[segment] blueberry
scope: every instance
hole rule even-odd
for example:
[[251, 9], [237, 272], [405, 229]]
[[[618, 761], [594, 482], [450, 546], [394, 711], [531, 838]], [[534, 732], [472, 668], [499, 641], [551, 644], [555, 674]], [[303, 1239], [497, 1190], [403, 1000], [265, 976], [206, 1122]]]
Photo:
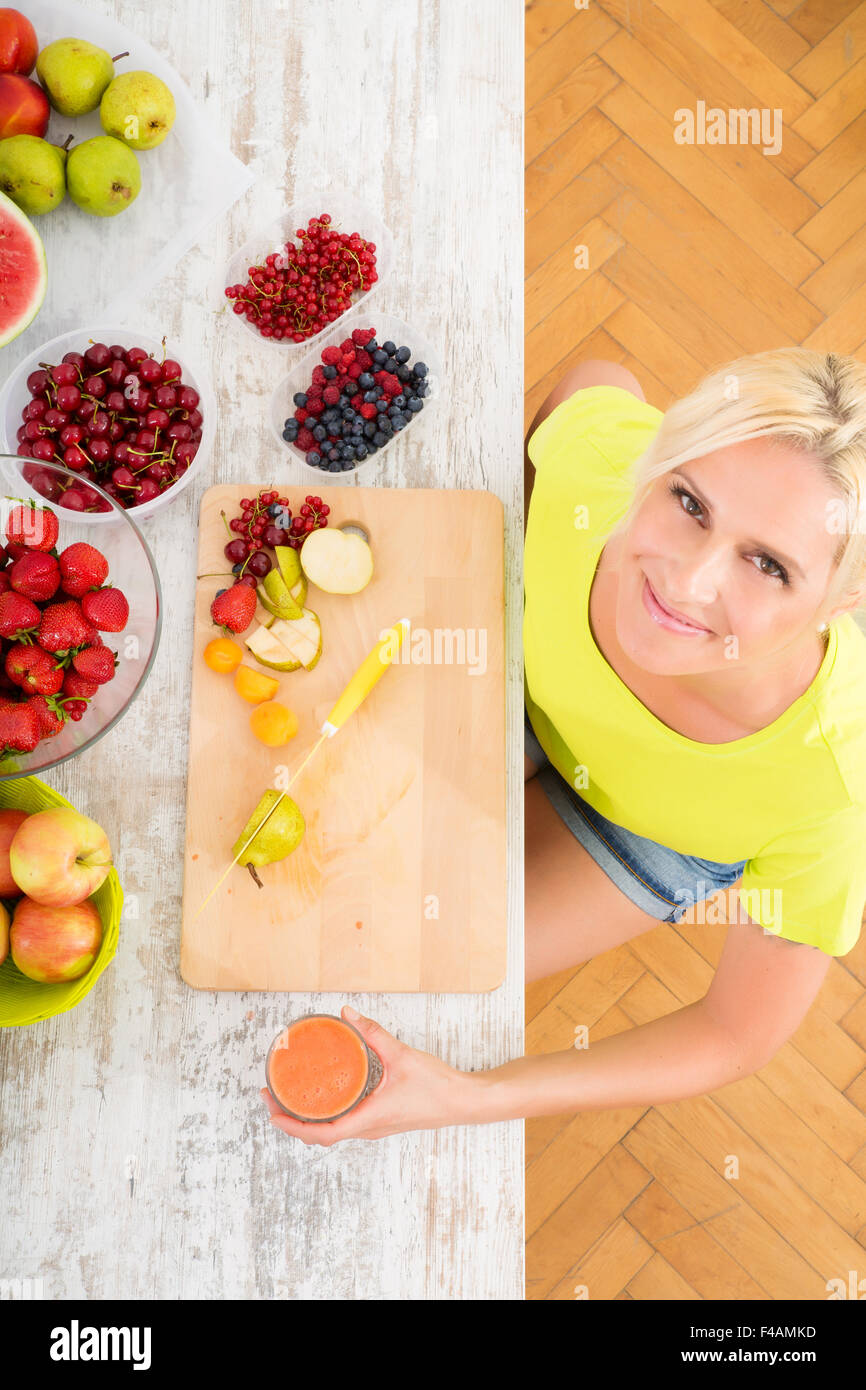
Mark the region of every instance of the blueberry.
[[312, 450], [307, 452], [305, 456], [306, 462], [312, 466], [318, 466], [321, 460], [321, 454], [316, 450]]
[[380, 447], [388, 442], [388, 436], [381, 431], [377, 431], [373, 437], [373, 442], [379, 447]]
[[322, 368], [325, 378], [331, 380], [337, 376], [337, 370], [335, 366], [330, 364], [326, 364]]
[[297, 436], [293, 436], [286, 428], [282, 432], [282, 436], [285, 441], [290, 443], [295, 441], [293, 439]]
[[359, 388], [356, 382], [350, 380], [345, 387], [345, 393], [348, 398], [353, 398], [358, 392]]
[[394, 431], [396, 432], [404, 428], [407, 422], [405, 418], [402, 414], [396, 413], [391, 418], [391, 423]]
[[373, 437], [377, 432], [377, 424], [373, 421], [368, 421], [364, 426], [364, 435], [369, 439]]
[[418, 397], [411, 397], [408, 402], [408, 409], [413, 413], [419, 412], [423, 407], [423, 403]]
[[379, 345], [377, 340], [374, 335], [364, 346], [364, 350], [365, 350], [372, 355], [377, 350]]
[[388, 355], [389, 354], [379, 347], [372, 355], [374, 364], [380, 367], [387, 359]]
[[401, 410], [406, 406], [406, 394], [400, 393], [392, 399], [392, 405]]
[[402, 364], [398, 366], [395, 374], [400, 381], [405, 383], [411, 380], [411, 370], [405, 365]]
[[335, 445], [328, 451], [327, 456], [330, 461], [335, 461], [339, 459], [339, 451]]
[[410, 349], [405, 346], [401, 346], [394, 354], [398, 363], [403, 364], [407, 363], [411, 355]]
[[312, 429], [313, 438], [320, 442], [327, 437], [327, 431], [324, 425], [319, 424]]
[[216, 599], [227, 591], [225, 588], [224, 588], [218, 590], [215, 596]]
[[355, 464], [354, 457], [351, 459], [347, 459], [342, 462], [342, 471], [349, 471], [355, 468]]
[[394, 357], [389, 357], [384, 364], [384, 370], [392, 374], [396, 374], [399, 365]]
[[394, 342], [389, 340], [382, 344], [382, 350], [389, 356], [393, 356], [396, 351], [396, 346]]
[[335, 460], [329, 463], [328, 467], [328, 471], [335, 473], [341, 471], [340, 463]]
[[416, 362], [413, 368], [414, 374], [418, 377], [423, 377], [427, 375], [428, 368], [424, 362]]
[[368, 449], [366, 444], [361, 441], [356, 444], [355, 449], [355, 458], [360, 461], [368, 456]]
[[293, 402], [296, 407], [302, 408], [307, 405], [307, 395], [302, 392], [294, 394], [293, 398]]
[[363, 398], [365, 403], [374, 403], [378, 398], [377, 390], [370, 390], [365, 392]]
[[371, 373], [366, 371], [361, 373], [357, 379], [358, 386], [365, 390], [371, 389], [375, 384], [375, 378]]
[[383, 416], [378, 423], [381, 431], [390, 437], [393, 433], [393, 425], [391, 421], [387, 416]]
[[416, 388], [415, 394], [419, 397], [427, 396], [429, 389], [428, 384], [422, 381]]

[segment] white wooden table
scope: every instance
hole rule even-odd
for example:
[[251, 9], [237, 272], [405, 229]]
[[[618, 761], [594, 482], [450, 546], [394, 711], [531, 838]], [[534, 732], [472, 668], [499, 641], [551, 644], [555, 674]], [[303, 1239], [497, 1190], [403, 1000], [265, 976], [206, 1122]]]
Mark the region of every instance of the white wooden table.
[[[520, 575], [521, 529], [523, 8], [520, 0], [226, 0], [87, 0], [94, 13], [115, 16], [161, 50], [185, 77], [227, 143], [259, 175], [255, 186], [148, 297], [135, 321], [185, 342], [209, 365], [221, 405], [217, 443], [207, 474], [144, 528], [162, 576], [166, 606], [162, 644], [145, 692], [112, 734], [46, 779], [109, 830], [128, 900], [117, 958], [80, 1008], [44, 1024], [0, 1034], [3, 1201], [0, 1277], [42, 1279], [45, 1298], [521, 1299], [523, 1295], [523, 1124], [519, 1121], [308, 1148], [273, 1130], [258, 1095], [266, 1047], [285, 1019], [300, 1008], [334, 1011], [349, 1001], [406, 1040], [468, 1070], [495, 1066], [523, 1052]], [[183, 985], [178, 967], [196, 525], [200, 493], [212, 482], [309, 483], [276, 447], [266, 423], [266, 404], [282, 360], [214, 313], [206, 300], [215, 265], [305, 190], [344, 186], [378, 208], [399, 239], [397, 267], [374, 304], [418, 325], [443, 351], [450, 399], [417, 442], [408, 435], [389, 450], [369, 481], [381, 486], [488, 488], [506, 503], [509, 877], [509, 961], [506, 985], [486, 996], [200, 994]], [[2, 374], [17, 363], [13, 344], [0, 359]]]

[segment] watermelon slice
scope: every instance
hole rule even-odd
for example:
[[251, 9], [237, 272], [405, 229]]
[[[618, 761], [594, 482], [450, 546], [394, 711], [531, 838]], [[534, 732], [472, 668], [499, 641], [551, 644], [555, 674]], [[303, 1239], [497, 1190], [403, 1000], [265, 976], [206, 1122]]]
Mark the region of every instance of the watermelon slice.
[[47, 268], [44, 248], [40, 235], [27, 217], [10, 198], [0, 191], [0, 347], [6, 345], [26, 328], [38, 313], [45, 295], [47, 283]]

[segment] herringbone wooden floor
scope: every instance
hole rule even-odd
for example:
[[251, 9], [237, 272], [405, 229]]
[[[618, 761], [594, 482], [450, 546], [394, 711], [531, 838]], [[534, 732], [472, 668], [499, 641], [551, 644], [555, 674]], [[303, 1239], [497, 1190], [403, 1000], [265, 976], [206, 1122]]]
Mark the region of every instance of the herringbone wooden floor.
[[[526, 421], [569, 365], [592, 356], [620, 361], [637, 375], [650, 402], [662, 409], [692, 388], [707, 370], [741, 354], [791, 343], [866, 356], [866, 3], [844, 0], [591, 0], [584, 11], [571, 0], [526, 0]], [[820, 996], [795, 1036], [761, 1072], [705, 1097], [668, 1105], [545, 1118], [527, 1123], [527, 1290], [533, 1299], [572, 1299], [581, 1284], [593, 1299], [825, 1300], [827, 1279], [866, 1275], [866, 929], [853, 953], [833, 963]], [[661, 926], [633, 943], [531, 986], [527, 993], [527, 1050], [556, 1051], [572, 1045], [575, 1024], [589, 1025], [594, 1040], [645, 1022], [700, 998], [708, 986], [727, 929]], [[679, 145], [673, 139], [674, 111], [706, 107], [781, 109], [784, 133], [780, 154], [766, 157], [755, 145]], [[575, 268], [579, 246], [588, 247], [588, 268]], [[731, 1155], [739, 1161], [739, 1177], [725, 1176]]]

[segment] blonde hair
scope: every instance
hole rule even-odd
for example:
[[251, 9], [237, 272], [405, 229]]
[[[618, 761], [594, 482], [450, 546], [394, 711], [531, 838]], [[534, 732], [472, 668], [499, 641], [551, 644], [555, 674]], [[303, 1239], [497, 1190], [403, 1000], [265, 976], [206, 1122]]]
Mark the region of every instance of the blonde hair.
[[789, 347], [743, 356], [708, 373], [691, 393], [670, 405], [650, 446], [634, 464], [634, 492], [629, 509], [615, 530], [628, 526], [654, 481], [665, 473], [707, 453], [756, 438], [767, 438], [769, 445], [784, 445], [814, 457], [839, 497], [839, 507], [823, 524], [841, 539], [835, 555], [836, 571], [825, 599], [828, 606], [866, 586], [866, 512], [860, 513], [866, 498], [866, 366], [850, 356], [819, 352], [800, 347]]

